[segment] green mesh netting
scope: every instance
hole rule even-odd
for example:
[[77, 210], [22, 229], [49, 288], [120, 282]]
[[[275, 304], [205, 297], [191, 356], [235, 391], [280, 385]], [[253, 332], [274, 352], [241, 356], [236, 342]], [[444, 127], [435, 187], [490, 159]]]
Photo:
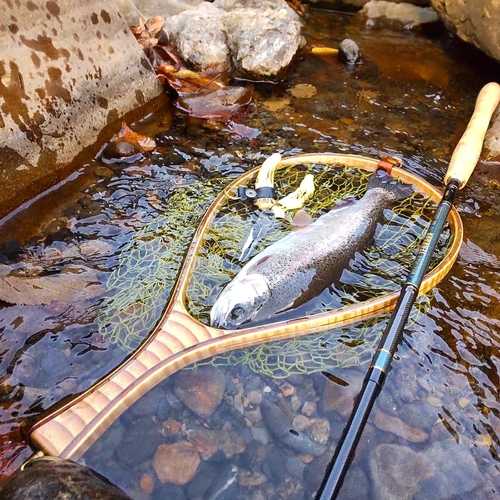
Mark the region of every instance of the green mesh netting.
[[[410, 268], [432, 214], [431, 210], [435, 205], [431, 199], [415, 192], [412, 196], [395, 205], [392, 210], [386, 210], [385, 215], [386, 220], [377, 232], [374, 245], [361, 255], [357, 255], [349, 270], [345, 270], [342, 279], [343, 283], [329, 293], [323, 293], [318, 300], [310, 302], [306, 308], [301, 308], [301, 314], [312, 314], [326, 311], [372, 299], [394, 291], [402, 284]], [[210, 309], [223, 286], [233, 279], [245, 263], [239, 260], [243, 244], [253, 226], [266, 227], [265, 235], [248, 256], [252, 257], [291, 230], [290, 220], [277, 219], [237, 199], [228, 199], [214, 220], [198, 255], [187, 295], [187, 306], [191, 316], [208, 325]], [[306, 203], [307, 212], [314, 218], [324, 214], [339, 202], [349, 197], [361, 198], [366, 191], [371, 173], [361, 169], [326, 168], [322, 165], [304, 165], [280, 169], [276, 174], [277, 200], [295, 190], [308, 172], [314, 175], [316, 189], [312, 199]], [[450, 234], [443, 236], [443, 243], [434, 257], [431, 268], [440, 261]]]
[[[185, 253], [200, 219], [223, 186], [225, 181], [193, 183], [178, 190], [169, 201], [168, 211], [137, 233], [123, 251], [120, 263], [108, 280], [109, 295], [99, 322], [103, 336], [127, 351], [135, 349], [155, 326], [168, 300], [178, 275]], [[375, 244], [362, 255], [357, 256], [351, 269], [343, 274], [344, 284], [310, 305], [309, 314], [367, 300], [394, 290], [404, 280], [432, 214], [433, 202], [428, 198], [416, 193], [386, 212], [386, 221], [377, 233]], [[234, 277], [244, 264], [240, 259], [243, 243], [253, 227], [264, 227], [264, 236], [248, 255], [247, 260], [290, 230], [290, 222], [260, 211], [250, 203], [235, 198], [228, 200], [217, 215], [198, 255], [187, 293], [187, 307], [192, 316], [207, 324], [211, 307], [221, 288]], [[385, 319], [380, 317], [352, 326], [333, 329], [326, 333], [304, 336], [282, 341], [269, 343], [216, 356], [207, 362], [218, 365], [245, 364], [257, 372], [279, 377], [300, 373], [356, 364], [370, 358], [376, 347]], [[300, 165], [277, 170], [275, 178], [278, 200], [297, 188], [306, 173], [314, 173], [316, 189], [312, 199], [307, 202], [306, 211], [315, 218], [347, 197], [361, 197], [366, 190], [370, 173], [361, 169], [315, 165]], [[431, 267], [438, 262], [446, 250], [449, 234], [445, 234]]]
[[213, 200], [229, 180], [203, 181], [198, 181], [179, 188], [169, 200], [168, 211], [138, 231], [122, 251], [119, 264], [111, 274], [107, 282], [107, 298], [98, 319], [99, 330], [106, 339], [128, 352], [136, 349], [157, 323], [173, 289], [188, 246], [199, 222]]
[[[207, 364], [218, 367], [246, 366], [256, 373], [279, 379], [287, 378], [291, 375], [310, 374], [315, 372], [332, 370], [338, 367], [344, 367], [357, 366], [371, 361], [390, 315], [387, 313], [343, 327], [333, 328], [321, 333], [311, 334], [284, 340], [265, 343], [254, 346], [225, 353], [197, 363], [188, 368], [192, 369]], [[430, 305], [430, 294], [418, 298], [409, 318], [407, 329], [411, 328], [418, 318]]]

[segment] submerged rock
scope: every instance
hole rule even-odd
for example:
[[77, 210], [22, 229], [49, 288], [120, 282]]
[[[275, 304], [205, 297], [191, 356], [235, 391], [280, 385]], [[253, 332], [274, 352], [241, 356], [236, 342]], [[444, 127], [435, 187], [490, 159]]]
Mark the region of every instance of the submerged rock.
[[[477, 488], [484, 479], [472, 454], [474, 449], [471, 442], [470, 449], [462, 444], [458, 444], [454, 439], [448, 437], [434, 443], [419, 455], [432, 464], [433, 474], [421, 483], [419, 492], [415, 494], [412, 500], [423, 500], [429, 498], [436, 500], [445, 500], [453, 498], [466, 498], [468, 493]], [[460, 439], [466, 442], [466, 437], [462, 436]]]
[[229, 459], [234, 455], [240, 454], [245, 450], [246, 442], [245, 438], [235, 431], [219, 430], [215, 429], [195, 428], [187, 431], [186, 434], [189, 442], [195, 446], [202, 458], [206, 460], [217, 454], [222, 455]]
[[191, 116], [219, 121], [225, 121], [229, 120], [231, 116], [250, 103], [252, 98], [252, 94], [250, 90], [244, 87], [227, 87], [205, 94], [195, 94], [179, 98], [177, 106]]
[[421, 7], [407, 3], [395, 3], [383, 0], [370, 0], [359, 13], [358, 17], [364, 20], [367, 27], [380, 28], [412, 29], [421, 25], [438, 22], [440, 18], [433, 8], [427, 7]]
[[5, 500], [37, 500], [41, 499], [62, 500], [132, 500], [121, 489], [111, 483], [105, 478], [96, 472], [88, 468], [71, 461], [51, 457], [33, 460], [23, 471], [19, 470], [7, 479], [0, 487], [0, 499]]
[[136, 146], [125, 141], [113, 141], [108, 144], [102, 152], [101, 159], [105, 164], [118, 163], [131, 163], [140, 160], [143, 156], [143, 155]]
[[411, 500], [420, 488], [420, 482], [432, 476], [432, 463], [424, 456], [404, 446], [389, 444], [381, 444], [374, 449], [370, 454], [369, 462], [372, 479], [374, 484], [373, 488], [376, 500]]
[[176, 443], [161, 445], [158, 448], [153, 460], [153, 466], [159, 480], [163, 483], [173, 483], [179, 485], [187, 484], [194, 476], [201, 460], [198, 452], [192, 444], [186, 441], [181, 441]]
[[298, 432], [293, 429], [287, 417], [281, 409], [273, 403], [266, 399], [263, 399], [261, 406], [262, 417], [266, 425], [273, 435], [285, 444], [300, 453], [304, 453], [316, 456], [321, 455], [326, 450], [325, 446], [316, 442], [310, 438], [303, 432]]
[[178, 373], [175, 378], [174, 391], [178, 398], [190, 409], [198, 415], [205, 418], [210, 416], [221, 403], [225, 388], [225, 380], [224, 375], [219, 369], [209, 366], [202, 366], [195, 370], [185, 370]]
[[429, 435], [423, 430], [417, 427], [410, 426], [394, 415], [390, 415], [381, 411], [377, 411], [374, 416], [374, 422], [377, 427], [382, 430], [396, 435], [410, 442], [417, 443], [425, 442], [429, 439]]

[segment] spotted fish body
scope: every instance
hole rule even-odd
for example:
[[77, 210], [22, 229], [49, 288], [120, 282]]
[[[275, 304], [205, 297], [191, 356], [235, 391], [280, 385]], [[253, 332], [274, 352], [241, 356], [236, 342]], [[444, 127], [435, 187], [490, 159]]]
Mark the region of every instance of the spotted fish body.
[[374, 238], [377, 225], [383, 218], [383, 212], [397, 201], [405, 198], [413, 192], [410, 186], [399, 183], [384, 173], [377, 173], [371, 178], [367, 192], [361, 199], [336, 207], [299, 231], [292, 232], [270, 246], [250, 260], [220, 294], [211, 311], [211, 325], [223, 328], [236, 328], [248, 322], [260, 321], [272, 318], [277, 314], [297, 307], [317, 296], [328, 287], [337, 282], [355, 254], [369, 247]]

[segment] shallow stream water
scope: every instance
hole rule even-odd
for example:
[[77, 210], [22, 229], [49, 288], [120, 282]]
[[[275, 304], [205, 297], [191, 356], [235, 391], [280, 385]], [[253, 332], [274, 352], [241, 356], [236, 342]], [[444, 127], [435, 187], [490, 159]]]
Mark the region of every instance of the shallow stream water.
[[[0, 303], [0, 468], [7, 476], [32, 454], [25, 440], [25, 430], [43, 411], [66, 396], [83, 391], [129, 354], [111, 341], [100, 319], [120, 286], [133, 288], [130, 280], [105, 288], [111, 274], [134, 250], [134, 237], [168, 213], [170, 201], [182, 186], [234, 177], [258, 164], [275, 151], [287, 156], [304, 152], [344, 152], [376, 157], [391, 154], [401, 158], [405, 167], [439, 187], [452, 151], [471, 114], [477, 93], [486, 82], [500, 79], [500, 66], [443, 31], [428, 35], [363, 29], [342, 15], [312, 12], [305, 25], [308, 45], [280, 85], [253, 84], [254, 100], [247, 113], [237, 119], [244, 127], [191, 121], [167, 108], [133, 125], [135, 130], [154, 135], [161, 149], [132, 165], [105, 165], [97, 159], [83, 167], [64, 184], [1, 222], [0, 235], [2, 275], [63, 278], [61, 296], [47, 304], [38, 294], [24, 304]], [[409, 328], [364, 433], [340, 498], [497, 499], [500, 491], [499, 317], [500, 277], [500, 213], [498, 209], [500, 169], [480, 168], [456, 202], [465, 227], [465, 247], [450, 274], [439, 284]], [[298, 373], [296, 360], [273, 372], [274, 354], [237, 355], [231, 360], [181, 372], [162, 383], [131, 408], [85, 456], [83, 460], [138, 499], [175, 498], [307, 499], [314, 496], [346, 421], [368, 365], [342, 367], [325, 361], [321, 371]], [[161, 481], [154, 461], [159, 447], [179, 442], [195, 442], [202, 452], [195, 477], [184, 485]], [[210, 417], [200, 417], [182, 402], [180, 386], [202, 394], [207, 380], [224, 389], [221, 403]], [[312, 45], [336, 46], [345, 36], [355, 39], [362, 50], [362, 63], [350, 69], [331, 56], [313, 56], [309, 50]], [[139, 335], [146, 335], [160, 315], [165, 302], [152, 304]], [[313, 84], [316, 94], [297, 98], [292, 91], [298, 84]], [[278, 434], [293, 428], [297, 438], [292, 446]], [[166, 302], [171, 283], [162, 292]], [[195, 218], [182, 222], [196, 225]]]

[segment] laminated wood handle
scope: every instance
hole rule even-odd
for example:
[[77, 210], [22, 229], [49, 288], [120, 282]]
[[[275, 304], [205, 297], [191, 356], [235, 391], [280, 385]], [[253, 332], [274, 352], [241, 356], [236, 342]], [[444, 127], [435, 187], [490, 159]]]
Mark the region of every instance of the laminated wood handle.
[[454, 178], [460, 183], [460, 188], [464, 187], [467, 183], [478, 161], [483, 145], [484, 138], [491, 118], [497, 107], [500, 101], [500, 85], [494, 82], [490, 82], [482, 88], [477, 98], [474, 112], [464, 133], [454, 151], [444, 181], [446, 185]]

